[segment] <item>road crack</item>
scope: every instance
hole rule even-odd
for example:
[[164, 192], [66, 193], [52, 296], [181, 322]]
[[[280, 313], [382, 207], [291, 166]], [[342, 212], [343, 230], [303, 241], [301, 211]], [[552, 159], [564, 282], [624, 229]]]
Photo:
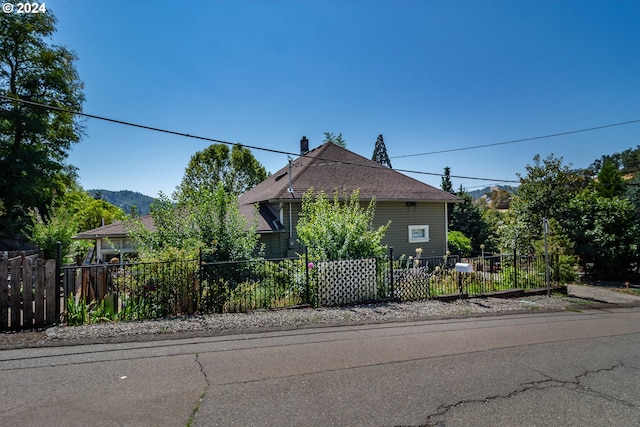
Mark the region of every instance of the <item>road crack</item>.
[[[556, 379], [538, 370], [534, 370], [546, 379], [521, 384], [517, 389], [507, 394], [502, 394], [490, 396], [478, 399], [470, 399], [462, 400], [452, 404], [444, 404], [439, 406], [436, 412], [428, 416], [425, 423], [418, 426], [421, 427], [442, 427], [446, 426], [446, 418], [448, 413], [453, 409], [467, 405], [485, 403], [500, 399], [508, 399], [531, 390], [542, 390], [563, 387], [581, 394], [590, 395], [621, 404], [639, 410], [639, 406], [599, 391], [590, 388], [582, 383], [584, 379], [592, 375], [604, 372], [610, 372], [622, 368], [627, 368], [624, 364], [620, 362], [609, 367], [595, 370], [588, 370], [574, 377], [574, 380], [568, 381]], [[630, 367], [629, 369], [638, 370], [638, 368]]]
[[195, 355], [195, 362], [199, 368], [200, 371], [204, 379], [205, 383], [205, 387], [194, 406], [194, 408], [187, 422], [187, 427], [190, 427], [193, 423], [198, 412], [205, 397], [210, 386], [210, 382], [208, 378], [207, 374], [199, 358], [199, 354], [197, 352]]

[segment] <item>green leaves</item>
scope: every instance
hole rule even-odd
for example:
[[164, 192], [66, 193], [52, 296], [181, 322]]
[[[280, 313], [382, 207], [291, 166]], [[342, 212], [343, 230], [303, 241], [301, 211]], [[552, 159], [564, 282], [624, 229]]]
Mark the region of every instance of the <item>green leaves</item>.
[[206, 261], [220, 261], [243, 260], [251, 258], [257, 248], [258, 236], [255, 232], [256, 224], [251, 224], [239, 213], [236, 196], [226, 192], [223, 186], [220, 182], [214, 192], [204, 189], [193, 191], [188, 199], [174, 205], [168, 197], [161, 192], [151, 211], [156, 229], [152, 231], [144, 228], [140, 222], [131, 230], [131, 235], [138, 245], [141, 257], [145, 260], [171, 260], [196, 258], [200, 249]]
[[321, 191], [314, 199], [314, 192], [313, 188], [306, 192], [303, 198], [299, 221], [296, 229], [299, 237], [308, 248], [311, 258], [316, 259], [328, 260], [373, 257], [383, 255], [386, 247], [380, 243], [390, 224], [373, 229], [373, 220], [375, 212], [375, 200], [371, 201], [366, 208], [362, 208], [359, 201], [359, 190], [354, 190], [350, 197], [344, 191], [340, 200], [340, 194], [337, 190], [332, 201], [328, 200], [325, 194]]

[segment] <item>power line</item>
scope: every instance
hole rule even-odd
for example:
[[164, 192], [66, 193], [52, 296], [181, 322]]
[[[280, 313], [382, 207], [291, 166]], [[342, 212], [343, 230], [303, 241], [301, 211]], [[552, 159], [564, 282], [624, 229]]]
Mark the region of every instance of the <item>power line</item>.
[[[375, 168], [387, 168], [386, 166], [357, 163], [317, 157], [284, 151], [232, 142], [175, 131], [110, 118], [43, 104], [18, 98], [11, 97], [1, 94], [0, 98], [8, 101], [19, 102], [26, 105], [57, 111], [114, 123], [167, 134], [206, 141], [209, 142], [220, 143], [233, 146], [237, 145], [258, 151], [263, 151], [292, 156], [307, 157], [334, 163], [338, 163], [355, 166]], [[450, 175], [453, 178], [498, 182], [520, 183], [519, 181], [511, 180]], [[442, 174], [430, 172], [401, 169], [392, 169], [399, 172], [436, 176], [442, 176]]]
[[632, 124], [640, 122], [640, 119], [593, 127], [557, 133], [540, 136], [519, 139], [501, 142], [465, 147], [442, 150], [422, 153], [394, 156], [390, 156], [390, 158], [402, 158], [429, 155], [468, 150], [491, 147], [510, 144], [535, 140], [544, 139], [561, 136], [598, 130], [607, 128]]

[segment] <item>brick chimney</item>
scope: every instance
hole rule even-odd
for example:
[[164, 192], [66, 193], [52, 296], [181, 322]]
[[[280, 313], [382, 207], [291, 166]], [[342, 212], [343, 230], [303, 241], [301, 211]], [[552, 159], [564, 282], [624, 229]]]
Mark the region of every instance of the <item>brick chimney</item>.
[[303, 136], [301, 140], [300, 141], [300, 154], [303, 155], [309, 152], [309, 141], [306, 136]]

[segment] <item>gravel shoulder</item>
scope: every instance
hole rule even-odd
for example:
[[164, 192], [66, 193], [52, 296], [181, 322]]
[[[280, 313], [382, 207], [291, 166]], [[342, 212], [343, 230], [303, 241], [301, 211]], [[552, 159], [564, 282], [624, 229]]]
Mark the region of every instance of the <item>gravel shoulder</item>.
[[564, 311], [578, 311], [593, 306], [593, 301], [557, 294], [550, 296], [532, 295], [520, 298], [471, 298], [447, 302], [435, 300], [412, 302], [397, 302], [326, 308], [308, 308], [273, 310], [262, 310], [245, 313], [238, 313], [185, 316], [133, 322], [116, 322], [77, 326], [58, 325], [44, 330], [0, 333], [0, 350], [20, 348], [140, 341], [247, 333], [304, 328], [418, 320], [441, 319], [488, 316], [521, 313]]

